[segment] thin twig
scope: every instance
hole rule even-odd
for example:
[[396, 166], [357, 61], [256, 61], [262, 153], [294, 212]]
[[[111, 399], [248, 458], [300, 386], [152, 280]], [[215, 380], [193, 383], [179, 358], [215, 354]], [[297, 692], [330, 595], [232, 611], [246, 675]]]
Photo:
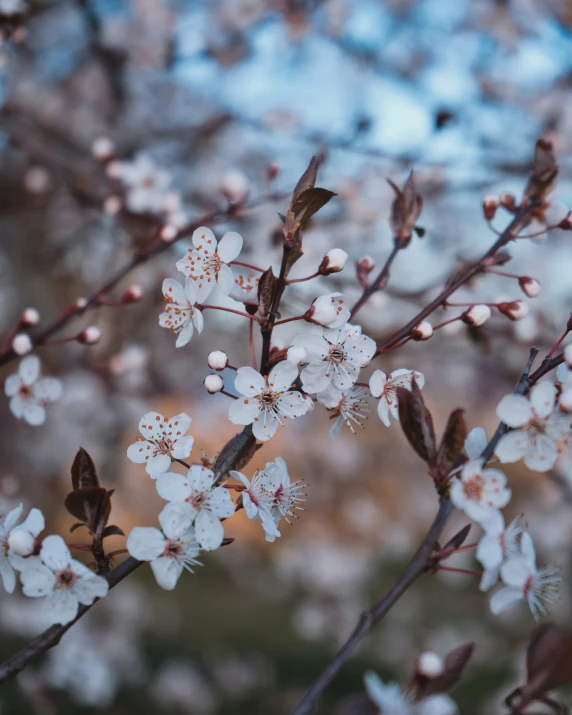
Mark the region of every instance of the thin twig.
[[372, 282], [370, 286], [365, 287], [363, 293], [354, 306], [351, 312], [351, 318], [354, 318], [357, 313], [374, 293], [384, 289], [389, 278], [391, 267], [397, 255], [402, 248], [402, 246], [395, 242], [392, 250], [377, 278]]

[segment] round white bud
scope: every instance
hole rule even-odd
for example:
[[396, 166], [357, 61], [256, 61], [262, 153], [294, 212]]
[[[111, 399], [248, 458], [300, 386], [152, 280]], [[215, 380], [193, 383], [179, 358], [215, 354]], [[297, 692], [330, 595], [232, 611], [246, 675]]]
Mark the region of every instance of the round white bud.
[[210, 352], [207, 359], [208, 365], [211, 369], [218, 370], [222, 370], [227, 367], [228, 363], [228, 357], [226, 353], [218, 350]]
[[121, 210], [122, 206], [122, 202], [120, 198], [112, 195], [106, 198], [103, 205], [103, 211], [108, 215], [113, 216], [118, 214]]
[[107, 137], [99, 137], [92, 143], [91, 150], [94, 157], [96, 159], [103, 162], [109, 160], [114, 155], [115, 149], [113, 142]]
[[486, 219], [490, 221], [494, 218], [497, 210], [499, 206], [499, 200], [496, 196], [488, 195], [483, 200], [483, 211]]
[[22, 356], [28, 353], [32, 350], [33, 344], [30, 336], [25, 333], [18, 333], [14, 338], [12, 342], [12, 348], [16, 354]]
[[204, 385], [208, 392], [212, 394], [219, 392], [223, 389], [224, 383], [220, 375], [213, 373], [206, 376], [204, 380]]
[[523, 276], [519, 278], [519, 284], [523, 292], [529, 297], [533, 298], [539, 295], [541, 288], [540, 283], [535, 279], [531, 277], [527, 276]]
[[348, 259], [348, 254], [343, 250], [339, 248], [335, 248], [330, 250], [325, 254], [319, 269], [319, 271], [322, 275], [326, 275], [342, 271], [344, 268]]
[[21, 317], [21, 323], [24, 325], [33, 326], [38, 324], [40, 320], [40, 314], [38, 310], [31, 307], [24, 310]]
[[166, 243], [170, 243], [174, 241], [178, 234], [178, 230], [176, 226], [170, 223], [168, 223], [162, 227], [160, 233], [160, 237], [162, 241]]
[[523, 300], [518, 300], [514, 301], [496, 304], [499, 311], [514, 321], [520, 320], [524, 318], [528, 315], [529, 311], [528, 305]]
[[83, 330], [77, 337], [78, 342], [85, 344], [96, 344], [101, 338], [102, 333], [100, 329], [96, 326], [89, 326]]
[[487, 305], [481, 304], [474, 304], [462, 315], [462, 320], [467, 324], [473, 326], [482, 326], [491, 316], [491, 310]]
[[307, 350], [302, 346], [292, 346], [288, 348], [287, 355], [287, 360], [294, 363], [298, 365], [303, 364], [307, 362]]
[[431, 324], [426, 321], [422, 321], [414, 328], [411, 334], [413, 340], [420, 341], [427, 340], [431, 338], [433, 334], [433, 328]]
[[34, 166], [27, 171], [24, 177], [24, 181], [25, 187], [30, 193], [38, 195], [45, 193], [51, 187], [51, 177], [47, 169], [41, 166]]
[[139, 301], [143, 296], [143, 290], [138, 284], [133, 284], [126, 290], [123, 296], [123, 301], [126, 303], [130, 303]]
[[74, 302], [72, 307], [76, 310], [82, 310], [87, 306], [88, 302], [87, 298], [83, 297], [78, 297]]
[[426, 651], [420, 655], [417, 661], [417, 672], [421, 675], [431, 679], [438, 677], [443, 674], [445, 667], [443, 659], [437, 654], [430, 651]]
[[345, 324], [350, 318], [350, 311], [347, 305], [347, 297], [343, 294], [338, 292], [321, 296], [314, 300], [310, 308], [305, 315], [305, 319], [311, 322], [317, 323], [327, 328], [338, 328]]
[[569, 344], [564, 350], [564, 357], [566, 362], [568, 366], [572, 368], [572, 344]]
[[24, 529], [16, 529], [11, 531], [8, 537], [8, 542], [9, 550], [15, 555], [23, 557], [28, 556], [34, 552], [35, 539], [33, 535]]

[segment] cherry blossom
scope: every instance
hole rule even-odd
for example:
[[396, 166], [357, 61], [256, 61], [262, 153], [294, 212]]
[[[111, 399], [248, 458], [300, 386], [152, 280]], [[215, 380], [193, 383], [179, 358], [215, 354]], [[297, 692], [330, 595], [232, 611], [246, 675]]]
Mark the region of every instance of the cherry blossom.
[[195, 328], [200, 335], [204, 326], [204, 319], [201, 311], [196, 307], [197, 297], [197, 288], [194, 281], [186, 278], [183, 286], [173, 279], [165, 279], [162, 286], [162, 290], [167, 307], [159, 317], [159, 324], [178, 335], [176, 343], [177, 348], [186, 345], [192, 338]]
[[77, 615], [79, 605], [90, 605], [98, 598], [106, 597], [108, 590], [108, 582], [102, 577], [97, 575], [80, 562], [73, 559], [63, 538], [57, 535], [44, 538], [38, 560], [30, 558], [20, 574], [24, 595], [31, 597], [46, 597], [45, 608], [49, 613], [54, 623], [64, 625], [74, 620]]
[[503, 397], [496, 410], [497, 416], [513, 430], [502, 437], [495, 449], [495, 453], [501, 462], [514, 462], [523, 458], [526, 465], [531, 469], [542, 472], [551, 469], [568, 440], [572, 418], [568, 415], [555, 409], [557, 389], [552, 381], [544, 381], [532, 388], [528, 400], [525, 396], [511, 394]]
[[326, 390], [331, 383], [340, 390], [345, 390], [349, 388], [357, 381], [360, 369], [370, 362], [376, 350], [376, 344], [370, 337], [361, 334], [354, 326], [344, 326], [338, 329], [322, 329], [322, 333], [307, 333], [296, 337], [292, 344], [304, 347], [307, 351], [308, 364], [301, 372], [302, 387], [308, 393], [317, 393]]
[[[277, 457], [274, 462], [267, 463], [265, 473], [268, 485], [270, 485], [270, 495], [272, 499], [271, 506], [271, 513], [277, 528], [282, 517], [290, 524], [290, 518], [297, 518], [296, 511], [304, 509], [298, 504], [304, 501], [302, 497], [304, 485], [299, 481], [291, 483], [290, 478], [285, 460], [281, 457]], [[267, 541], [274, 541], [274, 537], [267, 529], [266, 538]]]
[[227, 489], [219, 486], [213, 488], [214, 473], [205, 467], [198, 465], [192, 465], [188, 471], [187, 476], [169, 472], [158, 477], [156, 482], [157, 490], [160, 496], [167, 501], [184, 503], [189, 524], [194, 523], [197, 541], [203, 550], [214, 550], [220, 546], [224, 537], [224, 529], [220, 519], [230, 517], [235, 511], [235, 506]]
[[189, 515], [188, 505], [184, 503], [168, 503], [159, 515], [160, 529], [149, 527], [135, 527], [130, 533], [127, 540], [127, 548], [131, 556], [142, 561], [149, 561], [158, 585], [167, 590], [173, 590], [184, 569], [193, 573], [193, 566], [202, 565], [196, 558], [200, 550]]
[[46, 412], [45, 407], [49, 404], [57, 401], [62, 397], [63, 389], [61, 381], [55, 378], [41, 376], [41, 362], [36, 356], [28, 356], [21, 361], [18, 368], [18, 373], [10, 375], [5, 381], [5, 394], [10, 398], [10, 411], [19, 419], [23, 419], [29, 424], [35, 426], [43, 424], [46, 418]]
[[176, 263], [176, 268], [189, 278], [195, 281], [198, 301], [202, 302], [209, 296], [217, 282], [224, 295], [230, 294], [234, 284], [234, 277], [231, 269], [227, 264], [236, 259], [242, 250], [243, 240], [237, 232], [227, 232], [218, 244], [214, 234], [211, 229], [203, 226], [195, 230], [192, 237], [193, 247], [189, 248], [187, 255]]
[[548, 566], [537, 570], [535, 549], [529, 534], [524, 533], [522, 537], [521, 553], [506, 560], [499, 571], [505, 586], [492, 596], [490, 605], [493, 613], [498, 614], [516, 605], [522, 601], [526, 601], [536, 621], [548, 612], [546, 605], [557, 601], [561, 578], [559, 569], [554, 566]]
[[264, 442], [274, 435], [285, 418], [295, 418], [303, 415], [309, 410], [309, 405], [302, 393], [291, 388], [298, 375], [297, 366], [289, 361], [283, 361], [274, 366], [267, 379], [251, 367], [239, 367], [235, 381], [235, 388], [243, 396], [234, 401], [230, 406], [228, 415], [230, 421], [234, 424], [246, 425], [252, 423], [254, 436]]
[[127, 188], [126, 199], [127, 208], [134, 213], [146, 213], [161, 214], [167, 212], [172, 194], [169, 190], [171, 181], [169, 173], [163, 169], [159, 169], [151, 158], [145, 154], [140, 154], [132, 161], [115, 161], [108, 164], [107, 171], [111, 177], [117, 179]]
[[368, 405], [369, 391], [363, 387], [351, 387], [346, 390], [341, 390], [330, 383], [327, 389], [317, 394], [318, 402], [333, 412], [332, 418], [334, 421], [329, 433], [330, 439], [334, 440], [339, 434], [344, 423], [355, 434], [354, 424], [363, 429], [362, 420], [367, 419], [367, 413], [372, 412]]
[[485, 568], [480, 585], [480, 591], [486, 591], [497, 584], [501, 566], [506, 558], [511, 558], [520, 554], [522, 537], [526, 527], [522, 516], [517, 516], [506, 529], [504, 519], [500, 511], [494, 510], [483, 526], [485, 533], [479, 542], [476, 553], [476, 557]]
[[481, 524], [491, 517], [492, 510], [504, 507], [510, 501], [511, 492], [506, 486], [506, 477], [502, 472], [492, 469], [485, 469], [480, 460], [473, 460], [464, 465], [459, 478], [454, 479], [450, 492], [451, 500], [455, 507], [464, 511], [470, 519]]
[[167, 472], [171, 464], [172, 459], [186, 459], [191, 453], [195, 438], [186, 434], [192, 420], [187, 414], [182, 413], [167, 420], [162, 414], [151, 411], [143, 416], [139, 423], [139, 430], [142, 436], [136, 438], [136, 442], [128, 447], [127, 455], [130, 460], [139, 464], [145, 463], [147, 472], [154, 480], [160, 474]]
[[232, 476], [242, 482], [247, 489], [241, 492], [243, 507], [248, 518], [252, 520], [261, 520], [263, 528], [272, 541], [280, 536], [275, 519], [271, 512], [274, 505], [274, 495], [279, 484], [276, 473], [272, 468], [272, 463], [268, 463], [265, 470], [258, 471], [250, 481], [243, 473], [236, 471], [230, 471]]
[[380, 715], [455, 715], [459, 712], [453, 700], [446, 694], [431, 695], [427, 698], [415, 702], [412, 693], [404, 693], [397, 683], [384, 683], [374, 672], [367, 672], [364, 678], [368, 698], [379, 708]]
[[388, 375], [380, 370], [376, 370], [370, 378], [369, 384], [371, 393], [374, 397], [380, 398], [378, 405], [378, 413], [381, 420], [386, 426], [390, 426], [390, 415], [393, 415], [394, 419], [399, 420], [397, 392], [397, 388], [400, 387], [410, 390], [414, 378], [420, 390], [424, 385], [425, 379], [423, 374], [419, 372], [405, 369], [399, 369]]
[[229, 294], [231, 298], [246, 305], [253, 305], [258, 306], [258, 288], [260, 277], [260, 273], [251, 272], [239, 275], [234, 278], [234, 282]]
[[[19, 570], [23, 560], [20, 556], [26, 556], [32, 553], [35, 539], [44, 528], [44, 517], [38, 509], [32, 509], [27, 517], [22, 523], [18, 524], [23, 509], [22, 504], [7, 512], [0, 503], [0, 577], [6, 592], [12, 593], [16, 583], [14, 569]], [[27, 548], [14, 550], [12, 546], [12, 540], [15, 536], [19, 537], [18, 542], [26, 541]]]
[[350, 311], [347, 306], [348, 300], [344, 294], [337, 292], [318, 297], [313, 302], [305, 317], [308, 320], [316, 323], [326, 328], [330, 328], [334, 329], [342, 327], [350, 318]]

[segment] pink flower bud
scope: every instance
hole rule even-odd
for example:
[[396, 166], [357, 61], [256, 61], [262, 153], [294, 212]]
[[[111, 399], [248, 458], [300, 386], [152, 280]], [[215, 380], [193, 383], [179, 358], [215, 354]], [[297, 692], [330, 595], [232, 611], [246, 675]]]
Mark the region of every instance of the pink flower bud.
[[416, 669], [417, 673], [422, 676], [429, 679], [433, 679], [442, 675], [445, 669], [445, 664], [442, 658], [437, 654], [430, 651], [426, 651], [419, 656], [417, 660]]
[[227, 367], [228, 363], [228, 357], [226, 353], [222, 351], [213, 351], [209, 353], [207, 360], [208, 365], [211, 369], [222, 370]]
[[539, 295], [541, 288], [540, 283], [535, 279], [531, 277], [527, 276], [523, 276], [519, 278], [519, 284], [524, 293], [529, 297], [533, 298]]
[[35, 542], [35, 538], [30, 532], [23, 529], [15, 529], [8, 535], [8, 546], [11, 553], [18, 556], [25, 557], [29, 556], [34, 552]]
[[178, 235], [178, 231], [177, 227], [169, 223], [162, 227], [160, 233], [160, 237], [162, 241], [166, 243], [170, 243], [174, 241]]
[[207, 390], [210, 394], [214, 394], [221, 391], [223, 389], [224, 385], [222, 378], [217, 373], [213, 373], [206, 376], [204, 380], [204, 385]]
[[268, 167], [266, 173], [267, 181], [272, 182], [276, 178], [280, 171], [280, 166], [277, 161], [273, 161]]
[[247, 178], [242, 172], [235, 170], [229, 170], [224, 176], [221, 185], [221, 191], [232, 204], [243, 204], [247, 199], [249, 191], [249, 182]]
[[564, 412], [568, 413], [572, 413], [572, 389], [564, 392], [560, 395], [559, 402], [560, 407]]
[[330, 249], [325, 255], [319, 268], [320, 274], [325, 275], [342, 271], [348, 259], [348, 254], [340, 248]]
[[559, 224], [559, 228], [563, 230], [572, 230], [572, 211], [567, 214], [567, 215]]
[[113, 142], [107, 137], [98, 137], [92, 144], [91, 148], [92, 154], [97, 161], [105, 162], [113, 157], [115, 150]]
[[414, 328], [411, 334], [412, 339], [416, 341], [420, 341], [427, 340], [431, 338], [433, 334], [433, 328], [431, 324], [426, 321], [422, 321]]
[[31, 307], [24, 310], [21, 317], [20, 321], [22, 325], [33, 326], [37, 325], [40, 320], [40, 315], [37, 309]]
[[101, 338], [102, 333], [100, 329], [96, 326], [89, 326], [78, 334], [77, 339], [78, 342], [89, 345], [96, 344]]
[[132, 303], [137, 302], [141, 300], [143, 296], [143, 291], [141, 287], [137, 284], [133, 284], [126, 290], [122, 297], [122, 303]]
[[510, 212], [515, 212], [517, 207], [516, 202], [515, 196], [507, 192], [502, 192], [499, 198], [501, 204], [504, 208]]
[[466, 324], [473, 326], [482, 326], [491, 316], [491, 310], [487, 305], [479, 304], [475, 304], [470, 307], [461, 317]]
[[307, 350], [302, 346], [291, 346], [287, 352], [287, 360], [296, 364], [303, 364], [307, 362]]
[[104, 213], [111, 216], [117, 215], [121, 211], [122, 207], [122, 202], [120, 198], [116, 196], [110, 196], [105, 199], [103, 206]]
[[347, 322], [350, 316], [350, 311], [346, 305], [347, 299], [345, 295], [340, 293], [334, 293], [321, 296], [314, 300], [311, 307], [304, 316], [307, 321], [314, 322], [327, 328], [339, 328]]
[[515, 300], [517, 301], [498, 303], [497, 307], [500, 312], [509, 318], [514, 321], [520, 320], [524, 318], [528, 315], [529, 311], [528, 305], [523, 300]]
[[361, 258], [356, 261], [356, 269], [358, 273], [369, 274], [374, 268], [375, 264], [373, 260], [370, 256], [366, 256]]
[[71, 307], [75, 310], [82, 310], [87, 306], [88, 302], [87, 298], [83, 297], [78, 297], [74, 302]]
[[564, 357], [566, 362], [568, 366], [572, 368], [572, 344], [569, 344], [564, 350]]
[[33, 344], [30, 336], [25, 333], [18, 333], [14, 338], [12, 342], [12, 348], [16, 354], [22, 356], [28, 353], [32, 350]]
[[483, 200], [483, 210], [485, 218], [490, 221], [490, 220], [494, 219], [497, 210], [499, 206], [499, 200], [496, 196], [488, 195]]

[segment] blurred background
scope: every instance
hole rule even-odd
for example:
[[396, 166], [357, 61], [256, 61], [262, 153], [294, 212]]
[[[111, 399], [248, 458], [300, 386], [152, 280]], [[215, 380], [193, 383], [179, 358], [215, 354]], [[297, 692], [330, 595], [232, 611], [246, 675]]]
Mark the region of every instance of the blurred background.
[[[160, 217], [179, 225], [244, 197], [258, 205], [214, 229], [240, 231], [246, 243], [242, 259], [266, 267], [280, 262], [280, 218], [292, 188], [314, 153], [326, 156], [317, 183], [339, 194], [312, 223], [292, 277], [313, 273], [327, 249], [341, 246], [351, 257], [344, 273], [290, 289], [283, 310], [293, 316], [319, 294], [342, 288], [352, 299], [361, 294], [352, 261], [369, 254], [381, 266], [392, 246], [388, 217], [393, 195], [386, 177], [401, 185], [413, 167], [426, 203], [420, 222], [427, 230], [395, 262], [389, 289], [371, 300], [359, 315], [365, 332], [378, 341], [416, 313], [462, 261], [479, 256], [496, 238], [481, 214], [484, 195], [522, 191], [539, 135], [553, 140], [561, 169], [553, 210], [572, 205], [572, 5], [566, 0], [51, 0], [0, 0], [5, 39], [0, 49], [0, 330], [6, 336], [25, 306], [37, 307], [47, 325], [79, 296], [89, 296], [147, 240]], [[373, 407], [365, 430], [328, 441], [329, 416], [323, 408], [289, 424], [257, 454], [246, 473], [282, 454], [293, 477], [307, 484], [307, 508], [276, 544], [266, 544], [260, 526], [240, 513], [226, 526], [235, 543], [203, 558], [204, 568], [182, 577], [174, 594], [162, 592], [146, 567], [125, 581], [66, 635], [59, 646], [0, 690], [0, 713], [188, 713], [192, 715], [288, 714], [366, 609], [388, 588], [404, 566], [436, 512], [434, 489], [396, 424], [384, 428]], [[144, 289], [140, 304], [101, 309], [68, 328], [67, 336], [89, 323], [100, 327], [104, 338], [93, 348], [72, 343], [39, 350], [46, 371], [63, 379], [65, 394], [39, 429], [16, 420], [1, 399], [0, 495], [5, 502], [43, 508], [49, 532], [65, 533], [74, 520], [63, 511], [71, 463], [80, 444], [93, 455], [105, 486], [116, 488], [112, 520], [127, 532], [135, 525], [154, 525], [162, 503], [145, 471], [125, 458], [141, 415], [150, 408], [171, 416], [184, 410], [193, 417], [194, 456], [214, 455], [236, 431], [226, 418], [228, 398], [208, 395], [202, 386], [210, 350], [226, 350], [233, 365], [248, 364], [248, 329], [239, 317], [208, 310], [204, 333], [180, 351], [158, 323], [163, 278], [178, 277], [174, 263], [186, 252], [184, 240], [133, 273], [112, 295], [118, 298], [133, 281]], [[356, 713], [365, 669], [406, 683], [420, 650], [445, 652], [470, 639], [479, 643], [471, 665], [453, 694], [463, 713], [503, 713], [502, 701], [522, 675], [525, 644], [535, 624], [523, 607], [494, 618], [475, 578], [450, 574], [423, 579], [407, 593], [356, 653], [324, 697], [318, 713]], [[513, 324], [498, 316], [481, 329], [441, 330], [433, 339], [390, 354], [375, 365], [387, 372], [404, 366], [426, 374], [425, 397], [441, 430], [449, 410], [462, 405], [470, 427], [496, 428], [495, 406], [519, 376], [532, 343], [548, 350], [561, 333], [572, 306], [572, 244], [569, 232], [554, 231], [546, 242], [525, 240], [513, 244], [508, 271], [537, 278], [543, 286], [526, 319]], [[569, 625], [572, 521], [572, 461], [564, 455], [552, 474], [530, 473], [520, 464], [507, 470], [515, 496], [507, 516], [525, 513], [542, 562], [560, 563], [565, 575], [562, 600], [552, 612], [559, 625]], [[44, 628], [40, 603], [0, 592], [0, 656], [5, 657]], [[92, 154], [93, 141], [106, 136], [148, 194], [134, 196]], [[521, 297], [517, 281], [490, 276], [471, 285], [460, 298], [487, 301]], [[275, 336], [284, 343], [299, 330], [288, 325]], [[500, 210], [492, 226], [502, 230], [511, 217]], [[466, 522], [457, 514], [447, 529], [451, 535]], [[125, 540], [114, 536], [107, 545], [122, 549]]]

